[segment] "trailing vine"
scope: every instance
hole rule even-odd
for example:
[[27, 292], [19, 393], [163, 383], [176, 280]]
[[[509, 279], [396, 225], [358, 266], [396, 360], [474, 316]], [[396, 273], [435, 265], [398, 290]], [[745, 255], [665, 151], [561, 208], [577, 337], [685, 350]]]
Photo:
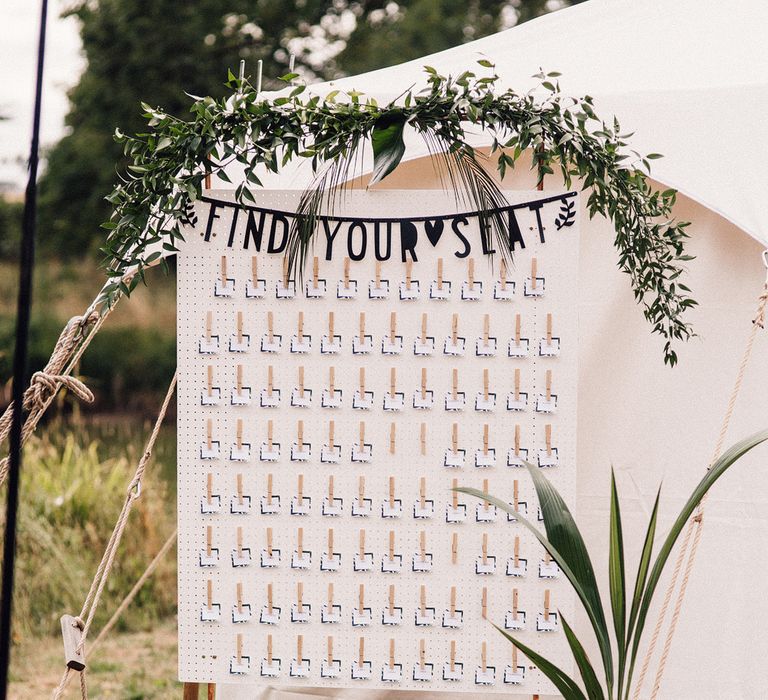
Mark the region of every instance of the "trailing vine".
[[[613, 221], [619, 268], [629, 275], [634, 295], [653, 331], [665, 338], [664, 360], [672, 366], [678, 360], [673, 344], [695, 335], [683, 314], [696, 303], [680, 279], [689, 256], [684, 251], [687, 224], [672, 217], [676, 190], [654, 191], [649, 184], [650, 162], [660, 154], [641, 155], [631, 150], [617, 120], [607, 125], [594, 113], [592, 97], [573, 98], [562, 95], [556, 73], [538, 74], [541, 89], [522, 94], [493, 91], [497, 78], [489, 61], [479, 61], [492, 74], [481, 78], [468, 71], [455, 78], [442, 76], [426, 66], [427, 86], [421, 91], [408, 90], [385, 107], [357, 92], [307, 97], [295, 74], [282, 77], [289, 86], [274, 99], [263, 99], [252, 85], [229, 74], [230, 97], [217, 101], [210, 97], [194, 98], [187, 121], [143, 104], [149, 131], [133, 136], [115, 132], [130, 163], [120, 182], [107, 199], [115, 206], [111, 218], [101, 226], [109, 230], [105, 250], [110, 277], [101, 300], [108, 305], [142, 281], [145, 268], [176, 248], [192, 202], [201, 197], [206, 172], [228, 184], [227, 168], [236, 162], [243, 171], [245, 180], [235, 188], [238, 202], [255, 202], [254, 189], [262, 185], [258, 175], [263, 167], [276, 173], [294, 158], [309, 159], [317, 179], [302, 197], [286, 251], [292, 270], [301, 272], [317, 217], [334, 202], [360, 160], [361, 148], [370, 140], [374, 156], [373, 182], [383, 179], [397, 167], [405, 153], [404, 132], [411, 128], [424, 139], [446, 186], [481, 210], [491, 212], [507, 202], [487, 168], [493, 162], [501, 179], [527, 151], [540, 178], [558, 172], [567, 188], [577, 179], [588, 193], [586, 204], [590, 217], [600, 214]], [[491, 135], [491, 160], [473, 148], [464, 136], [473, 127]], [[489, 213], [487, 230], [503, 238], [504, 220]], [[573, 212], [562, 211], [559, 226], [571, 225]]]

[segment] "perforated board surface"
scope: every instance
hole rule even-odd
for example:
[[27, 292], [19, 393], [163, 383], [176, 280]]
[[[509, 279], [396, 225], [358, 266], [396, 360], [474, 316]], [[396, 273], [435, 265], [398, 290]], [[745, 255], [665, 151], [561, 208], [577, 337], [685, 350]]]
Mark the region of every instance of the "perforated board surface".
[[[283, 255], [267, 253], [270, 215], [257, 253], [255, 236], [246, 241], [248, 211], [200, 202], [178, 258], [178, 361], [179, 677], [186, 681], [317, 687], [358, 687], [532, 694], [551, 691], [549, 683], [489, 625], [491, 621], [516, 633], [523, 642], [570, 668], [558, 612], [572, 613], [571, 590], [531, 534], [499, 510], [450, 490], [453, 484], [482, 488], [518, 506], [535, 523], [539, 517], [534, 490], [520, 459], [539, 464], [570, 503], [575, 495], [578, 220], [561, 227], [564, 201], [547, 192], [545, 205], [514, 210], [526, 247], [515, 246], [513, 265], [503, 274], [500, 255], [484, 256], [476, 218], [455, 227], [448, 219], [441, 234], [416, 222], [415, 262], [402, 248], [398, 224], [392, 226], [390, 259], [377, 263], [372, 223], [365, 255], [360, 261], [363, 231], [342, 222], [326, 259], [328, 237], [320, 231], [301, 280], [283, 281]], [[370, 218], [445, 215], [458, 211], [452, 195], [433, 191], [349, 192], [341, 208], [344, 216]], [[297, 192], [260, 192], [259, 207], [289, 212], [296, 208]], [[510, 203], [543, 200], [542, 192], [506, 192]], [[232, 192], [209, 192], [219, 202], [232, 202]]]

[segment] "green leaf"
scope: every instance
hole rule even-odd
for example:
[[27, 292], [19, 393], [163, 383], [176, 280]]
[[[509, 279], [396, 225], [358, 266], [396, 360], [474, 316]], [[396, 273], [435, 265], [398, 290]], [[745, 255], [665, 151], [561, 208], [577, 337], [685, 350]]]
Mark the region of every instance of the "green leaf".
[[388, 112], [380, 116], [375, 122], [371, 136], [374, 159], [373, 169], [370, 184], [375, 184], [380, 181], [394, 170], [400, 162], [405, 152], [405, 147], [403, 136], [405, 121], [405, 116], [400, 112]]
[[587, 700], [587, 698], [574, 680], [554, 664], [521, 642], [511, 636], [504, 630], [495, 625], [494, 626], [503, 636], [528, 657], [553, 684], [563, 696], [567, 700]]
[[663, 569], [680, 534], [703, 497], [711, 487], [738, 459], [758, 445], [768, 440], [768, 430], [763, 430], [744, 439], [735, 444], [719, 457], [706, 473], [694, 490], [675, 521], [666, 539], [662, 545], [648, 579], [646, 587], [643, 593], [638, 615], [637, 628], [634, 635], [632, 657], [636, 656], [645, 623], [652, 599], [659, 582]]
[[602, 688], [598, 680], [593, 667], [581, 643], [566, 620], [561, 610], [560, 613], [560, 618], [566, 638], [570, 647], [586, 689], [589, 700], [605, 700], [605, 696]]
[[621, 691], [626, 647], [625, 639], [626, 621], [626, 589], [623, 536], [619, 501], [614, 472], [612, 468], [611, 473], [611, 499], [610, 522], [609, 557], [609, 578], [610, 596], [619, 660], [619, 692]]

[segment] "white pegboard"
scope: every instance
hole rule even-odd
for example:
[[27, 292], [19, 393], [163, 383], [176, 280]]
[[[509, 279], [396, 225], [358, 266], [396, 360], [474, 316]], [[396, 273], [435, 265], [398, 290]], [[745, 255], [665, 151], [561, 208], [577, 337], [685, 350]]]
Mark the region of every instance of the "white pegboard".
[[[514, 447], [515, 426], [532, 462], [546, 447], [546, 425], [559, 461], [546, 472], [568, 501], [575, 495], [578, 221], [557, 228], [562, 202], [548, 192], [543, 208], [520, 207], [514, 211], [527, 247], [517, 247], [506, 277], [510, 300], [496, 299], [502, 258], [482, 255], [476, 221], [471, 219], [459, 229], [473, 247], [467, 258], [454, 255], [465, 246], [447, 221], [442, 237], [430, 239], [417, 223], [417, 261], [411, 265], [411, 289], [418, 285], [418, 299], [400, 300], [399, 289], [407, 277], [395, 222], [392, 258], [379, 264], [381, 287], [390, 285], [387, 298], [370, 299], [369, 287], [377, 275], [372, 232], [365, 258], [347, 263], [346, 223], [333, 241], [332, 260], [326, 260], [326, 236], [320, 233], [294, 298], [277, 298], [283, 275], [283, 255], [267, 253], [270, 216], [266, 215], [261, 251], [255, 251], [255, 236], [244, 249], [248, 212], [229, 206], [197, 205], [198, 224], [187, 229], [178, 262], [178, 353], [179, 673], [181, 681], [330, 687], [357, 687], [476, 692], [485, 644], [488, 692], [531, 694], [551, 692], [551, 686], [521, 653], [516, 658], [524, 676], [509, 684], [512, 647], [489, 624], [504, 625], [516, 589], [519, 612], [526, 615], [519, 639], [569, 669], [570, 659], [561, 630], [537, 631], [547, 593], [553, 622], [557, 610], [572, 614], [572, 592], [561, 576], [540, 577], [544, 551], [527, 531], [500, 512], [493, 523], [476, 522], [477, 501], [461, 495], [468, 516], [462, 523], [446, 523], [452, 483], [482, 488], [485, 478], [491, 493], [512, 501], [515, 484], [532, 520], [538, 518], [535, 494], [525, 468], [507, 466], [508, 454]], [[344, 216], [372, 218], [442, 215], [457, 211], [453, 196], [438, 191], [349, 192], [342, 206]], [[259, 207], [289, 212], [296, 207], [296, 192], [261, 192]], [[548, 374], [558, 402], [554, 414], [535, 411]], [[330, 527], [341, 567], [335, 572], [320, 569]], [[459, 447], [466, 455], [464, 467], [444, 467], [456, 423]], [[445, 410], [446, 394], [452, 394], [454, 369], [467, 403], [458, 411]], [[549, 316], [560, 353], [550, 357], [538, 354]], [[455, 314], [458, 318], [457, 336], [466, 340], [464, 355], [444, 354]], [[372, 674], [365, 681], [352, 678], [361, 637]], [[299, 529], [312, 561], [307, 569], [291, 567]], [[453, 590], [463, 617], [460, 628], [441, 624]], [[341, 456], [337, 464], [321, 460], [331, 421]], [[475, 467], [486, 427], [496, 459], [494, 466]], [[260, 566], [268, 529], [281, 558], [273, 569]], [[402, 410], [383, 410], [394, 367], [397, 393], [405, 395]], [[351, 460], [363, 420], [366, 444], [373, 446], [370, 462]], [[362, 530], [373, 562], [372, 571], [354, 570]], [[517, 578], [505, 573], [516, 539], [527, 573]], [[352, 625], [362, 583], [371, 619], [367, 626]], [[413, 407], [414, 394], [420, 398], [423, 368], [435, 405], [422, 411]], [[340, 353], [320, 352], [331, 311]], [[362, 478], [372, 513], [363, 517], [351, 513]], [[381, 344], [390, 337], [393, 311], [403, 351], [384, 355]], [[366, 392], [374, 392], [370, 409], [352, 407], [364, 367]], [[403, 567], [399, 573], [382, 573], [382, 561], [389, 561], [390, 532]], [[291, 514], [300, 476], [310, 504], [307, 514]], [[475, 301], [461, 298], [471, 265], [482, 290]], [[519, 369], [519, 392], [529, 395], [525, 411], [507, 410]], [[322, 407], [331, 366], [341, 406]], [[510, 358], [518, 315], [529, 352]], [[430, 289], [436, 280], [439, 258], [449, 299], [430, 299]], [[239, 532], [253, 559], [246, 566], [232, 566]], [[303, 462], [291, 454], [301, 420], [309, 455]], [[271, 586], [273, 607], [281, 609], [276, 625], [259, 621]], [[274, 462], [261, 459], [270, 426], [281, 453]], [[330, 582], [340, 621], [322, 622]], [[476, 410], [475, 401], [484, 398], [484, 370], [496, 404], [488, 411]], [[261, 351], [271, 314], [273, 335], [282, 337], [277, 352]], [[477, 342], [483, 343], [486, 315], [496, 354], [477, 355]], [[318, 298], [307, 298], [306, 287], [313, 289], [313, 257], [326, 292]], [[424, 320], [435, 350], [429, 355], [416, 354]], [[308, 352], [291, 352], [301, 312]], [[271, 366], [273, 398], [280, 392], [279, 406], [262, 408], [260, 397], [267, 389]], [[302, 367], [307, 407], [291, 406], [291, 395], [297, 388]], [[426, 609], [434, 609], [434, 624], [416, 625], [423, 589]], [[542, 200], [542, 192], [507, 192], [510, 203]], [[340, 514], [332, 516], [324, 505], [331, 476]], [[463, 668], [459, 680], [444, 679], [452, 642], [455, 646], [454, 669]], [[477, 574], [485, 535], [493, 574]], [[294, 674], [299, 634], [307, 665], [305, 677]], [[362, 313], [371, 351], [356, 354]], [[422, 478], [431, 516], [416, 519]], [[328, 637], [339, 665], [337, 677], [327, 675]], [[270, 476], [277, 512], [262, 514]], [[539, 296], [526, 296], [534, 258], [536, 263]], [[392, 479], [400, 511], [385, 519]], [[219, 346], [213, 353], [200, 353], [205, 348], [208, 321]], [[276, 676], [263, 676], [270, 637]], [[389, 609], [390, 586], [394, 586], [395, 624], [382, 624]], [[250, 604], [251, 618], [236, 623], [238, 586], [243, 610]], [[208, 532], [219, 559], [204, 567]], [[421, 564], [421, 540], [431, 558], [430, 571], [413, 571]], [[233, 405], [239, 371], [242, 398], [250, 391], [250, 403]], [[209, 424], [217, 456], [204, 459]], [[345, 266], [354, 298], [338, 298], [337, 287], [344, 294]], [[363, 235], [359, 226], [352, 239], [352, 255], [359, 253]], [[304, 616], [292, 616], [300, 583]], [[263, 290], [250, 284], [255, 258]], [[210, 192], [212, 199], [231, 202], [231, 192]], [[239, 514], [238, 479], [248, 510]], [[242, 460], [236, 460], [238, 423], [241, 427]], [[389, 679], [391, 643], [397, 672]], [[222, 290], [222, 255], [229, 281]], [[452, 551], [454, 534], [459, 539], [455, 563]], [[251, 227], [259, 225], [260, 212], [253, 212]], [[238, 319], [244, 343], [237, 344]], [[481, 613], [485, 588], [487, 619]]]

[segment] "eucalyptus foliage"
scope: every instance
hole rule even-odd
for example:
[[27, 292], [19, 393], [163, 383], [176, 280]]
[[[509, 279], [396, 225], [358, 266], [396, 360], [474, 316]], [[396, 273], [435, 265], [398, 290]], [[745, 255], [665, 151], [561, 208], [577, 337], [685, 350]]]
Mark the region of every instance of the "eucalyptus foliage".
[[[112, 279], [105, 289], [103, 302], [110, 303], [121, 293], [128, 294], [143, 277], [144, 268], [161, 257], [160, 245], [166, 252], [175, 252], [190, 204], [201, 197], [206, 171], [228, 183], [227, 166], [238, 162], [246, 178], [235, 190], [239, 202], [256, 201], [253, 188], [261, 186], [258, 174], [264, 167], [275, 173], [296, 157], [310, 161], [316, 175], [315, 183], [303, 196], [287, 250], [292, 272], [301, 271], [318, 216], [333, 202], [361, 161], [362, 148], [370, 141], [374, 155], [374, 183], [392, 172], [404, 157], [404, 130], [411, 129], [425, 140], [445, 184], [488, 215], [487, 225], [499, 240], [507, 240], [502, 219], [490, 213], [506, 200], [485, 167], [493, 163], [502, 179], [526, 151], [531, 153], [539, 178], [559, 172], [567, 188], [579, 179], [588, 192], [587, 209], [591, 217], [599, 213], [613, 221], [619, 268], [629, 275], [635, 298], [653, 329], [665, 339], [664, 360], [673, 365], [678, 359], [672, 343], [691, 338], [694, 332], [684, 318], [685, 311], [696, 303], [680, 278], [688, 257], [684, 250], [687, 223], [672, 218], [676, 190], [653, 191], [648, 181], [650, 162], [660, 154], [639, 155], [632, 150], [616, 119], [607, 124], [595, 114], [592, 97], [570, 98], [561, 93], [556, 73], [538, 74], [539, 88], [528, 93], [496, 92], [497, 74], [480, 77], [468, 71], [455, 78], [440, 75], [426, 66], [427, 85], [421, 91], [408, 90], [385, 107], [357, 92], [306, 97], [306, 85], [295, 85], [296, 73], [282, 77], [288, 85], [275, 99], [264, 99], [251, 84], [229, 75], [230, 96], [219, 100], [208, 97], [193, 98], [188, 121], [143, 104], [149, 131], [135, 136], [115, 133], [131, 165], [108, 198], [115, 210], [104, 226], [110, 232], [104, 249]], [[491, 135], [493, 159], [487, 160], [467, 142], [466, 131], [475, 129]], [[129, 282], [120, 278], [127, 273], [135, 273]], [[479, 61], [484, 68], [494, 68], [488, 61]], [[509, 256], [509, 246], [499, 248]]]
[[601, 665], [596, 667], [585, 652], [586, 644], [578, 638], [560, 611], [559, 615], [563, 629], [581, 679], [581, 685], [565, 671], [499, 627], [499, 631], [534, 663], [567, 700], [630, 700], [635, 666], [651, 603], [675, 543], [703, 497], [724, 472], [748, 451], [768, 439], [768, 429], [734, 444], [714, 463], [693, 491], [658, 550], [655, 561], [651, 564], [656, 532], [660, 489], [657, 493], [647, 529], [633, 586], [626, 576], [623, 532], [617, 487], [612, 473], [608, 571], [610, 610], [605, 612], [590, 556], [578, 527], [564, 500], [538, 467], [526, 464], [535, 486], [545, 528], [544, 534], [508, 503], [474, 488], [459, 488], [455, 490], [486, 500], [511, 515], [534, 535], [556, 563], [574, 590], [588, 617], [599, 648]]

